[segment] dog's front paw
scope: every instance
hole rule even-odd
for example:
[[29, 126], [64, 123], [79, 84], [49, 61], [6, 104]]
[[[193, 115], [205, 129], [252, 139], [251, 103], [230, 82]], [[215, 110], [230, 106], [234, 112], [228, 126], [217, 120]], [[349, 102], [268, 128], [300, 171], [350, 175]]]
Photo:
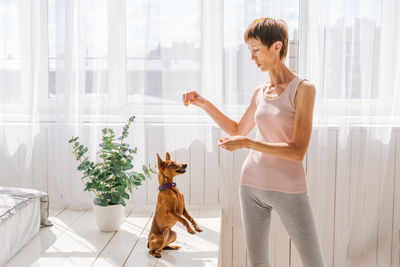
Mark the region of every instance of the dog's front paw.
[[189, 228], [190, 229], [187, 229], [190, 234], [196, 234], [196, 233], [193, 229]]
[[198, 232], [202, 232], [203, 230], [201, 227], [197, 226], [195, 226], [195, 230]]

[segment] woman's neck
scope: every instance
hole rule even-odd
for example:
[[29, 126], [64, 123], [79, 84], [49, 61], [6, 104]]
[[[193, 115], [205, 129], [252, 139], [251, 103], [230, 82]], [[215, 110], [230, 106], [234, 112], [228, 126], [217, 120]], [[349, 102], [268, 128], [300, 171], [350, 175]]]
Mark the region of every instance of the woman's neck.
[[270, 82], [271, 86], [276, 86], [280, 84], [288, 83], [289, 82], [297, 76], [293, 73], [293, 72], [289, 70], [283, 62], [280, 62], [276, 67], [268, 71], [270, 78]]

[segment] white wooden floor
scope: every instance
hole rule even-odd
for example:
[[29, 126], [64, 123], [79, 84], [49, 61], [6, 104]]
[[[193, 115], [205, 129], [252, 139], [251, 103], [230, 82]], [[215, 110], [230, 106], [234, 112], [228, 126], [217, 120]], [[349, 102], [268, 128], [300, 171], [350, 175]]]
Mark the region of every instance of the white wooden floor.
[[155, 266], [180, 266], [185, 267], [218, 266], [218, 258], [220, 223], [220, 210], [216, 209], [208, 210], [189, 210], [189, 212], [204, 231], [191, 236], [179, 222], [173, 228], [177, 233], [178, 239], [174, 244], [181, 245], [180, 251], [167, 250], [162, 252], [162, 257], [157, 259], [148, 254], [147, 239], [152, 220], [153, 212], [136, 212], [132, 210], [126, 212], [126, 217], [119, 231], [108, 233], [100, 232], [97, 228], [93, 210], [75, 211], [77, 210], [51, 208], [50, 213], [50, 220], [54, 223], [52, 227], [42, 228], [39, 233], [4, 266], [11, 267], [40, 266], [44, 267], [69, 266], [136, 266], [140, 267]]

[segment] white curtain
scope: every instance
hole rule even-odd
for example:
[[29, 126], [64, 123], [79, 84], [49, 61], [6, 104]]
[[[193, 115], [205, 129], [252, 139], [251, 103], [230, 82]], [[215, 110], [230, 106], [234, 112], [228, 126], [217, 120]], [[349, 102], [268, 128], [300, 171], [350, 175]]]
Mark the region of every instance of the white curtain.
[[[398, 266], [398, 253], [393, 253], [393, 263], [391, 257], [386, 257], [387, 246], [394, 245], [393, 252], [397, 252], [398, 242], [392, 239], [392, 235], [398, 228], [391, 219], [394, 202], [393, 190], [395, 137], [393, 127], [398, 125], [400, 114], [398, 106], [400, 85], [400, 44], [398, 34], [400, 30], [400, 21], [397, 15], [400, 10], [399, 2], [390, 0], [350, 1], [319, 1], [309, 0], [304, 3], [304, 10], [307, 15], [301, 53], [305, 54], [305, 60], [301, 62], [301, 70], [307, 78], [316, 84], [317, 92], [313, 137], [314, 141], [314, 155], [307, 155], [314, 160], [319, 158], [319, 164], [307, 165], [307, 174], [314, 177], [310, 183], [310, 192], [315, 203], [314, 210], [320, 222], [320, 232], [329, 232], [332, 208], [332, 197], [335, 198], [334, 252], [324, 251], [329, 263], [334, 258], [334, 266]], [[329, 156], [332, 147], [336, 145], [336, 159]], [[332, 173], [332, 164], [336, 165], [336, 173]], [[336, 184], [332, 184], [332, 179], [336, 179]], [[322, 239], [330, 239], [323, 234]], [[333, 185], [336, 191], [331, 191]]]
[[[206, 59], [202, 58], [203, 3], [199, 0], [188, 1], [110, 0], [9, 0], [0, 2], [0, 111], [0, 160], [2, 169], [6, 169], [0, 180], [2, 185], [32, 187], [52, 192], [53, 201], [81, 207], [91, 206], [93, 197], [82, 190], [81, 174], [73, 169], [77, 167], [68, 140], [73, 136], [80, 136], [83, 144], [88, 146], [91, 159], [95, 160], [102, 128], [111, 127], [120, 132], [130, 115], [136, 116], [128, 142], [140, 148], [134, 165], [140, 170], [143, 163], [156, 163], [156, 157], [147, 155], [147, 128], [153, 125], [175, 124], [182, 125], [182, 121], [191, 123], [210, 122], [203, 118], [197, 119], [201, 113], [198, 109], [184, 107], [181, 102], [181, 95], [190, 90], [202, 91], [202, 86], [209, 77], [203, 77], [208, 71], [203, 71]], [[187, 150], [193, 141], [201, 138], [204, 142], [204, 134], [195, 131], [190, 134], [179, 131], [173, 127], [166, 127], [161, 134], [168, 140], [173, 134], [174, 142], [159, 140], [164, 151], [153, 151], [161, 153], [183, 149]], [[150, 181], [156, 189], [157, 178]]]
[[[392, 244], [383, 229], [396, 226], [381, 218], [392, 214], [393, 203], [389, 203], [393, 173], [394, 142], [392, 129], [400, 124], [399, 94], [400, 78], [400, 20], [398, 16], [400, 5], [397, 0], [340, 1], [294, 0], [277, 1], [253, 0], [194, 0], [190, 1], [136, 0], [5, 0], [0, 2], [0, 157], [0, 185], [32, 187], [52, 192], [54, 200], [80, 207], [91, 205], [93, 197], [84, 191], [79, 172], [70, 170], [77, 167], [68, 141], [72, 135], [82, 137], [81, 141], [89, 147], [91, 159], [95, 159], [102, 127], [120, 129], [129, 116], [136, 115], [130, 141], [139, 148], [136, 165], [155, 161], [155, 153], [168, 151], [181, 161], [195, 156], [192, 151], [215, 151], [218, 134], [214, 125], [199, 108], [182, 106], [181, 94], [195, 89], [234, 119], [240, 118], [255, 87], [269, 78], [257, 70], [243, 41], [243, 32], [253, 19], [261, 17], [283, 18], [289, 23], [289, 53], [286, 62], [291, 70], [306, 77], [317, 86], [317, 95], [312, 143], [313, 147], [305, 160], [310, 192], [322, 239], [328, 261], [335, 266], [370, 266], [370, 262], [377, 262], [378, 266], [390, 266], [375, 244]], [[239, 167], [246, 151], [234, 154], [222, 151], [219, 159], [204, 157], [203, 161], [215, 164], [214, 174], [219, 172], [221, 195], [216, 192], [213, 180], [198, 190], [213, 190], [225, 210], [223, 222], [227, 232], [239, 225], [237, 188], [233, 188], [232, 173], [241, 171], [223, 164], [234, 161]], [[136, 201], [154, 201], [153, 196], [139, 190]], [[148, 135], [162, 150], [148, 150]], [[184, 190], [195, 192], [196, 186], [182, 180]], [[193, 172], [200, 177], [208, 173], [192, 164]], [[148, 182], [148, 188], [157, 188], [157, 179]], [[243, 242], [237, 242], [234, 248], [244, 250]], [[329, 155], [333, 148], [337, 157]]]

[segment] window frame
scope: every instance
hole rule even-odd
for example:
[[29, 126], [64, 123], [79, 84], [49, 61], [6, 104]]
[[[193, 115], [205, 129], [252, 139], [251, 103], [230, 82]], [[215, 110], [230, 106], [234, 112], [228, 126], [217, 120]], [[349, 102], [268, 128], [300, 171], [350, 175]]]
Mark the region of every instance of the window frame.
[[[326, 98], [327, 102], [325, 104], [328, 108], [324, 111], [320, 111], [317, 106], [314, 109], [314, 125], [319, 125], [336, 126], [344, 124], [355, 125], [365, 125], [367, 121], [373, 125], [377, 124], [385, 126], [390, 125], [400, 125], [400, 118], [392, 117], [388, 115], [390, 111], [390, 107], [392, 103], [389, 98], [382, 93], [377, 98], [373, 99], [368, 98], [352, 99]], [[310, 0], [300, 0], [299, 27], [299, 74], [304, 77], [307, 77], [307, 45], [308, 35], [307, 27], [308, 23], [308, 15]], [[361, 111], [366, 104], [368, 102], [368, 110], [375, 110], [374, 115], [360, 115]], [[318, 98], [318, 87], [316, 101], [320, 100], [323, 98]], [[341, 113], [345, 110], [347, 114], [343, 115]], [[322, 120], [328, 118], [327, 122]], [[382, 5], [382, 10], [385, 8]]]
[[[115, 33], [115, 26], [108, 22], [108, 64], [107, 68], [109, 92], [109, 97], [95, 97], [85, 94], [85, 88], [80, 88], [80, 93], [83, 100], [82, 104], [85, 109], [83, 115], [86, 121], [113, 120], [134, 114], [146, 121], [160, 123], [176, 122], [189, 123], [209, 123], [213, 121], [203, 112], [195, 107], [186, 107], [182, 104], [170, 105], [128, 103], [126, 82], [127, 78], [127, 62], [126, 1], [119, 1], [107, 8], [108, 16], [115, 16], [119, 13], [118, 24], [119, 31]], [[248, 105], [223, 105], [223, 59], [222, 55], [223, 51], [222, 37], [223, 29], [223, 3], [219, 1], [201, 1], [201, 92], [203, 96], [213, 96], [213, 102], [234, 118], [239, 118]], [[315, 114], [317, 118], [326, 115], [329, 119], [328, 124], [336, 124], [343, 121], [355, 124], [366, 120], [366, 115], [356, 115], [361, 111], [365, 101], [369, 102], [371, 107], [376, 108], [375, 116], [371, 120], [382, 118], [386, 123], [390, 116], [386, 115], [390, 110], [387, 104], [389, 100], [381, 95], [376, 99], [343, 99], [328, 98], [328, 109], [321, 114]], [[41, 73], [40, 79], [46, 80], [45, 86], [40, 86], [37, 98], [40, 108], [39, 113], [51, 114], [56, 108], [56, 100], [49, 97], [49, 76], [48, 1], [42, 1], [32, 4], [34, 9], [46, 9], [46, 16], [40, 20], [45, 35], [47, 49], [38, 56], [46, 59], [47, 73]], [[21, 100], [17, 103], [8, 103], [0, 104], [0, 108], [5, 112], [4, 121], [31, 121], [36, 114], [31, 114], [32, 90], [32, 85], [25, 86], [21, 84]], [[299, 0], [298, 43], [298, 71], [299, 75], [306, 77], [307, 42], [308, 38], [307, 32], [309, 0]], [[20, 0], [20, 16], [29, 16], [32, 7], [24, 4]], [[124, 71], [110, 73], [111, 65], [119, 65]], [[47, 121], [56, 120], [52, 115], [41, 115], [39, 119]], [[210, 24], [208, 18], [212, 15], [219, 22], [217, 26]], [[21, 80], [26, 79], [22, 75], [32, 76], [29, 71], [24, 73], [21, 60]], [[101, 115], [92, 115], [95, 109], [90, 108], [101, 106]], [[111, 41], [118, 42], [119, 48], [123, 49], [115, 49]], [[113, 88], [114, 81], [119, 81], [119, 86]], [[348, 112], [344, 116], [340, 115], [342, 109]], [[214, 68], [209, 68], [210, 64]]]

